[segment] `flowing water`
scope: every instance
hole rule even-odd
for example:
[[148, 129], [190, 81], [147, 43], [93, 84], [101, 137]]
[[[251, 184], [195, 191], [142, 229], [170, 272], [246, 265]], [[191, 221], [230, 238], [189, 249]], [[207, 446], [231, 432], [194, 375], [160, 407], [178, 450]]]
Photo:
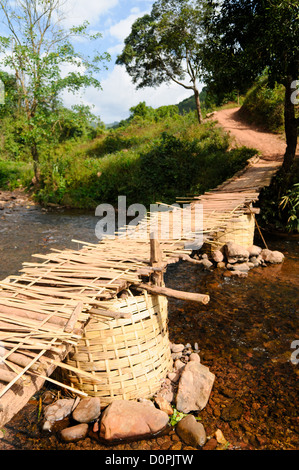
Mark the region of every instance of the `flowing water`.
[[[201, 361], [217, 376], [208, 404], [199, 414], [208, 436], [212, 436], [217, 429], [221, 429], [231, 449], [298, 449], [298, 370], [296, 349], [292, 348], [292, 342], [299, 339], [298, 322], [299, 246], [298, 239], [284, 238], [272, 238], [267, 239], [270, 249], [282, 251], [286, 257], [285, 262], [281, 265], [252, 269], [246, 279], [227, 278], [223, 276], [223, 271], [218, 269], [211, 272], [202, 272], [198, 266], [183, 262], [169, 267], [166, 276], [166, 286], [181, 290], [210, 294], [211, 300], [207, 306], [169, 299], [169, 326], [171, 342], [199, 344]], [[95, 227], [98, 219], [92, 214], [64, 211], [45, 212], [36, 205], [16, 205], [0, 213], [0, 247], [1, 253], [0, 278], [17, 273], [24, 261], [30, 261], [32, 253], [46, 253], [52, 248], [77, 248], [72, 239], [96, 242]], [[0, 449], [106, 449], [101, 443], [89, 438], [76, 444], [60, 443], [55, 436], [44, 435], [40, 431], [37, 401], [32, 400], [13, 420], [4, 427]], [[163, 437], [119, 445], [114, 449], [187, 449], [173, 432]]]

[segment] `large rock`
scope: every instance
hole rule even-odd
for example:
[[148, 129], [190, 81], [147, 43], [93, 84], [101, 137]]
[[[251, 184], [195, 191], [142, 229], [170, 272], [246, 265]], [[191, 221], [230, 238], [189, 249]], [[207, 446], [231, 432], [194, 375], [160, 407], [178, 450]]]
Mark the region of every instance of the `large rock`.
[[178, 411], [186, 413], [197, 410], [201, 410], [206, 406], [214, 383], [215, 375], [208, 370], [210, 369], [199, 362], [192, 361], [187, 363], [181, 375], [176, 398], [176, 407]]
[[267, 249], [263, 249], [265, 250], [262, 250], [261, 255], [262, 258], [265, 262], [273, 264], [278, 264], [283, 262], [284, 258], [284, 254], [278, 251], [272, 251]]
[[233, 242], [228, 242], [225, 246], [225, 251], [228, 263], [233, 264], [239, 262], [245, 262], [249, 260], [249, 251], [243, 247]]
[[108, 441], [146, 436], [148, 435], [157, 433], [165, 428], [169, 420], [169, 416], [164, 412], [148, 404], [122, 400], [117, 400], [107, 407], [102, 415], [100, 431], [100, 437]]
[[188, 415], [179, 422], [176, 427], [176, 431], [178, 435], [184, 443], [195, 448], [199, 446], [201, 447], [205, 444], [207, 439], [206, 434], [204, 427], [201, 423], [197, 421], [193, 415]]
[[101, 412], [101, 408], [100, 399], [97, 397], [88, 397], [82, 399], [74, 410], [72, 414], [74, 420], [80, 423], [88, 423], [95, 420], [99, 418]]

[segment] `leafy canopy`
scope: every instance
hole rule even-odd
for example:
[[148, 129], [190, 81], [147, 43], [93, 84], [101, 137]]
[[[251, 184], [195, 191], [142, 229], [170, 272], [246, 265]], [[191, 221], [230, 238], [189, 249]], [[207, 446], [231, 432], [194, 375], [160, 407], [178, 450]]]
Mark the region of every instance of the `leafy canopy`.
[[84, 22], [81, 26], [71, 28], [67, 30], [63, 27], [64, 16], [61, 8], [63, 4], [60, 0], [16, 0], [12, 2], [8, 0], [0, 0], [0, 13], [3, 26], [0, 38], [1, 65], [9, 68], [14, 72], [18, 93], [19, 113], [24, 113], [26, 120], [25, 138], [32, 151], [32, 155], [37, 167], [41, 145], [55, 137], [54, 129], [59, 119], [59, 112], [61, 108], [61, 92], [65, 90], [75, 92], [83, 87], [92, 86], [99, 88], [100, 83], [96, 76], [100, 71], [100, 64], [109, 59], [109, 55], [95, 52], [92, 57], [82, 55], [74, 49], [72, 42], [73, 38], [83, 38], [87, 40], [97, 40], [101, 35], [88, 35], [88, 23]]
[[130, 35], [125, 40], [125, 45], [122, 54], [118, 56], [116, 63], [120, 65], [125, 65], [128, 72], [137, 88], [154, 87], [173, 81], [178, 84], [197, 93], [197, 81], [201, 76], [201, 51], [203, 39], [203, 10], [205, 1], [187, 0], [158, 0], [153, 5], [151, 13], [137, 19], [133, 25]]

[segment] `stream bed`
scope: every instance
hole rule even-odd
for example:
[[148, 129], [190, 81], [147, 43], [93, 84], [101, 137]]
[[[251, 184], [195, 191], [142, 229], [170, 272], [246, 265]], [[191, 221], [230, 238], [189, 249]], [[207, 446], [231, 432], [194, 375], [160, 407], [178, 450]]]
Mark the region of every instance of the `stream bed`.
[[[292, 346], [292, 342], [299, 339], [298, 323], [299, 247], [298, 238], [265, 236], [270, 249], [282, 251], [285, 256], [284, 264], [256, 268], [250, 271], [247, 278], [227, 278], [219, 268], [206, 273], [197, 266], [182, 262], [168, 268], [165, 279], [167, 287], [191, 292], [208, 293], [212, 299], [207, 306], [169, 299], [169, 328], [171, 342], [199, 344], [201, 363], [210, 368], [216, 377], [208, 405], [198, 414], [209, 438], [219, 428], [228, 442], [228, 449], [247, 450], [263, 449], [270, 450], [294, 450], [299, 448], [298, 403], [298, 355]], [[26, 200], [11, 199], [0, 212], [0, 279], [18, 273], [24, 261], [29, 261], [33, 253], [47, 253], [52, 248], [77, 248], [72, 239], [97, 243], [95, 228], [98, 219], [91, 213], [68, 211], [46, 211]], [[38, 395], [34, 397], [0, 432], [0, 450], [111, 450], [91, 437], [74, 444], [61, 443], [56, 435], [42, 432], [39, 416]], [[172, 429], [165, 435], [146, 440], [118, 444], [113, 450], [189, 450]], [[216, 446], [214, 438], [204, 447], [208, 450]], [[257, 244], [262, 245], [258, 239]]]

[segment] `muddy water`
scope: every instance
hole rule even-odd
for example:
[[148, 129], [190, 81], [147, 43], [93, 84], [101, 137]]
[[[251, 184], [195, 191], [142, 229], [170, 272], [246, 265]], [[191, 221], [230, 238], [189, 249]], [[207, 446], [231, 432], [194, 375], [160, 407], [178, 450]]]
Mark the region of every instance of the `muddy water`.
[[[246, 279], [224, 278], [223, 271], [203, 272], [196, 266], [183, 263], [169, 267], [166, 277], [167, 286], [192, 292], [209, 293], [212, 301], [206, 306], [173, 300], [169, 300], [169, 325], [171, 341], [177, 342], [199, 344], [201, 360], [217, 376], [208, 405], [199, 414], [208, 436], [212, 436], [217, 429], [221, 429], [229, 444], [229, 449], [298, 449], [298, 365], [291, 362], [292, 342], [299, 339], [298, 323], [299, 245], [297, 240], [273, 238], [267, 237], [269, 248], [283, 251], [287, 258], [282, 265], [253, 269]], [[97, 220], [93, 214], [66, 212], [44, 212], [36, 206], [17, 205], [0, 213], [0, 240], [1, 254], [0, 279], [18, 271], [23, 261], [29, 261], [32, 253], [46, 253], [51, 248], [74, 247], [72, 239], [96, 242], [95, 227]], [[0, 449], [79, 449], [107, 449], [90, 437], [76, 444], [61, 443], [55, 436], [41, 433], [38, 417], [38, 402], [34, 398], [3, 430]], [[150, 450], [167, 449], [178, 450], [187, 448], [172, 431], [163, 437], [118, 445], [113, 449], [143, 449]], [[213, 438], [205, 448], [213, 448], [216, 444]]]

